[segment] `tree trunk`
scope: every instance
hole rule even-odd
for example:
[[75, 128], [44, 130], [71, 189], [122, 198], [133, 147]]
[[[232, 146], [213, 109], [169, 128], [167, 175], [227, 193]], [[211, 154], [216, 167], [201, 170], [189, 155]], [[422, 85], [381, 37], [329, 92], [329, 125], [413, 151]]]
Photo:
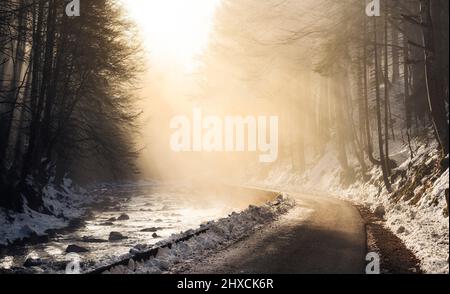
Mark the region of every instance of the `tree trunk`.
[[391, 31], [392, 37], [392, 48], [391, 52], [392, 56], [392, 68], [393, 66], [392, 81], [393, 83], [397, 82], [400, 78], [400, 55], [398, 45], [399, 47], [399, 33], [397, 29], [393, 27], [392, 27]]
[[366, 139], [366, 144], [367, 154], [369, 159], [372, 164], [377, 165], [381, 165], [380, 161], [375, 159], [374, 154], [373, 145], [371, 133], [370, 122], [369, 99], [368, 74], [367, 57], [368, 59], [367, 52], [367, 42], [368, 44], [367, 35], [367, 22], [364, 17], [364, 39], [365, 37], [363, 48], [363, 71], [364, 71], [363, 75], [364, 81], [363, 79], [364, 95], [364, 102], [365, 122], [364, 120]]
[[15, 53], [13, 61], [12, 78], [9, 87], [10, 88], [6, 96], [6, 100], [4, 104], [5, 108], [0, 118], [0, 163], [5, 163], [6, 155], [9, 145], [9, 138], [11, 133], [12, 123], [16, 106], [17, 100], [20, 90], [20, 83], [22, 75], [22, 70], [24, 62], [25, 40], [25, 26], [26, 14], [23, 8], [25, 3], [24, 0], [21, 0], [19, 5], [17, 26], [18, 26], [16, 43], [14, 49], [15, 49]]
[[[441, 9], [439, 1], [421, 0], [421, 7], [420, 11], [423, 34], [425, 65], [425, 73], [429, 107], [436, 137], [437, 140], [444, 155], [448, 154], [449, 150], [449, 126], [447, 120], [445, 101], [445, 87], [443, 78], [438, 74], [441, 72], [439, 62], [439, 54], [437, 54], [440, 40], [435, 40], [436, 30], [435, 23], [436, 25], [441, 21], [438, 17]], [[432, 15], [435, 18], [433, 23]]]
[[403, 38], [403, 60], [404, 64], [403, 68], [404, 80], [404, 100], [405, 110], [406, 124], [407, 132], [410, 132], [412, 125], [412, 117], [411, 108], [410, 93], [409, 68], [408, 62], [409, 56], [409, 49], [407, 36], [404, 33]]
[[390, 91], [389, 84], [390, 86], [389, 79], [389, 58], [388, 53], [389, 55], [388, 46], [388, 13], [389, 13], [387, 4], [385, 4], [384, 29], [384, 89], [384, 114], [385, 144], [385, 161], [386, 171], [389, 178], [391, 175], [391, 168], [389, 154], [389, 133], [390, 111], [390, 105], [389, 89]]
[[350, 175], [351, 169], [348, 163], [348, 158], [346, 148], [347, 138], [346, 133], [345, 118], [343, 106], [346, 98], [344, 93], [344, 83], [340, 82], [342, 81], [338, 81], [338, 85], [335, 85], [337, 89], [336, 89], [335, 93], [337, 93], [335, 99], [336, 127], [337, 129], [336, 134], [336, 138], [338, 153], [338, 159], [341, 165], [346, 182], [348, 180], [348, 175]]
[[381, 104], [379, 76], [378, 72], [379, 66], [378, 56], [377, 33], [377, 19], [378, 18], [374, 17], [374, 28], [375, 40], [374, 44], [375, 74], [376, 100], [377, 125], [378, 131], [378, 140], [380, 159], [382, 170], [383, 176], [383, 180], [387, 189], [389, 193], [392, 192], [391, 184], [389, 179], [386, 165], [386, 161], [384, 152], [383, 135], [382, 123], [381, 110]]

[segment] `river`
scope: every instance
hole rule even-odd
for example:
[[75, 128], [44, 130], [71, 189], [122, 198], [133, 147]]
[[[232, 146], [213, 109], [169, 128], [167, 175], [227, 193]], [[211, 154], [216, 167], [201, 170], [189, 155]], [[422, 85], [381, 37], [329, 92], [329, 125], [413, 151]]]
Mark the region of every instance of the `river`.
[[[183, 185], [164, 185], [151, 183], [145, 184], [114, 185], [96, 189], [91, 192], [101, 194], [102, 204], [91, 207], [89, 215], [79, 224], [75, 227], [59, 231], [43, 241], [26, 243], [12, 246], [3, 251], [0, 257], [0, 269], [22, 268], [28, 257], [48, 262], [66, 262], [70, 259], [66, 252], [66, 248], [70, 245], [77, 245], [89, 251], [82, 253], [78, 253], [83, 262], [90, 265], [111, 261], [122, 255], [129, 253], [130, 248], [138, 244], [152, 245], [169, 237], [173, 234], [197, 227], [203, 223], [225, 217], [232, 212], [243, 210], [251, 204], [260, 204], [267, 200], [269, 196], [263, 192], [250, 189], [238, 188], [222, 185], [209, 185], [207, 189]], [[109, 242], [110, 232], [118, 232], [127, 238]]]

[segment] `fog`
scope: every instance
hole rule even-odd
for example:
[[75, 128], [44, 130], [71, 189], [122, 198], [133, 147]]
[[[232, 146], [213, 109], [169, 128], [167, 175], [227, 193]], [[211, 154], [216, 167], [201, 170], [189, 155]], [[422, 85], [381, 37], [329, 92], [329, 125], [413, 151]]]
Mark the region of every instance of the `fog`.
[[[195, 15], [195, 9], [184, 11], [204, 20], [204, 25], [210, 27], [202, 32], [207, 36], [193, 37], [192, 42], [202, 43], [194, 50], [189, 49], [196, 46], [191, 44], [186, 48], [183, 43], [171, 41], [164, 44], [152, 43], [156, 39], [144, 28], [153, 23], [137, 18], [143, 40], [147, 47], [146, 70], [142, 77], [139, 93], [143, 110], [139, 142], [142, 149], [138, 163], [141, 177], [147, 179], [175, 180], [201, 182], [206, 180], [219, 181], [246, 181], [243, 177], [251, 169], [255, 175], [285, 161], [294, 165], [303, 159], [298, 158], [296, 149], [301, 150], [301, 144], [310, 139], [314, 132], [308, 124], [309, 110], [305, 102], [318, 96], [319, 76], [312, 71], [312, 54], [314, 38], [309, 38], [310, 5], [319, 5], [314, 1], [263, 1], [221, 1], [207, 16]], [[177, 152], [171, 149], [170, 142], [175, 130], [170, 128], [171, 120], [177, 116], [193, 117], [193, 109], [199, 109], [204, 116], [255, 118], [262, 117], [278, 117], [277, 157], [269, 162], [259, 161], [261, 153], [246, 146], [245, 151]], [[161, 33], [167, 33], [170, 39], [185, 33], [189, 24], [194, 31], [197, 25], [182, 20], [167, 31], [161, 27]], [[184, 60], [180, 62], [176, 57], [177, 53], [186, 55], [188, 50], [192, 53], [190, 62]], [[161, 49], [168, 44], [175, 46], [164, 55]], [[181, 7], [173, 0], [171, 9], [177, 11]], [[246, 144], [249, 133], [247, 129]]]

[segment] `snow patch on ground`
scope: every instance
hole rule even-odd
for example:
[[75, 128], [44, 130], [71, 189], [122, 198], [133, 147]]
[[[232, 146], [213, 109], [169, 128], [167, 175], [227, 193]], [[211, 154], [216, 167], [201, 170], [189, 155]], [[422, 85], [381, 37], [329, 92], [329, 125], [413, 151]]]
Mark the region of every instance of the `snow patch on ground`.
[[86, 197], [84, 189], [75, 188], [70, 180], [65, 179], [62, 186], [58, 191], [54, 186], [50, 184], [45, 187], [43, 199], [45, 207], [51, 211], [52, 215], [45, 214], [32, 210], [25, 204], [23, 213], [16, 213], [9, 211], [0, 208], [0, 245], [6, 246], [16, 241], [22, 240], [34, 236], [43, 236], [47, 235], [47, 231], [51, 229], [60, 229], [68, 226], [71, 220], [81, 217], [85, 212], [84, 206], [94, 199]]
[[[190, 230], [186, 232], [172, 235], [169, 239], [157, 243], [154, 247], [161, 247], [155, 257], [145, 261], [133, 261], [131, 258], [127, 266], [117, 266], [106, 272], [106, 274], [153, 274], [168, 273], [175, 264], [184, 263], [190, 263], [200, 259], [210, 252], [224, 248], [232, 244], [272, 221], [276, 219], [281, 215], [286, 213], [295, 205], [294, 201], [285, 196], [279, 196], [277, 199], [262, 206], [251, 206], [247, 209], [239, 213], [234, 212], [225, 218], [203, 224], [196, 230]], [[144, 245], [137, 245], [129, 251], [135, 253], [150, 250]], [[191, 237], [187, 240], [181, 241], [187, 237]], [[167, 244], [171, 244], [171, 247], [166, 247]]]

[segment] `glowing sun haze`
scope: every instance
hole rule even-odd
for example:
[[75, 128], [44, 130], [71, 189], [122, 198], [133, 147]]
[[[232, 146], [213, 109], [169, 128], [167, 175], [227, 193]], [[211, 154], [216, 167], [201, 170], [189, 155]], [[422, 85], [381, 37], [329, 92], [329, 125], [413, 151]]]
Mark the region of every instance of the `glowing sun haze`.
[[184, 71], [188, 72], [194, 70], [197, 64], [196, 57], [201, 54], [207, 44], [210, 31], [212, 27], [214, 14], [220, 0], [121, 0], [127, 10], [130, 17], [137, 23], [146, 48], [153, 62], [157, 61], [161, 65], [173, 65], [182, 67]]

